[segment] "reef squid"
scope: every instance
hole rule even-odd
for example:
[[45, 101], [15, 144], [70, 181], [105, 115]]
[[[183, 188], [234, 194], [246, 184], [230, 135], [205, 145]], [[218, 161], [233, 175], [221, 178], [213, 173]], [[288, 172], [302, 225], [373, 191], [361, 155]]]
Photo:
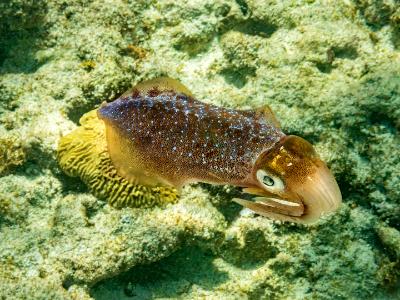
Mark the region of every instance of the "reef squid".
[[173, 186], [179, 189], [184, 185], [199, 182], [242, 187], [243, 197], [232, 200], [260, 215], [274, 219], [302, 223], [311, 223], [319, 219], [322, 215], [335, 211], [341, 203], [341, 193], [335, 178], [309, 142], [298, 136], [284, 134], [269, 105], [253, 110], [240, 110], [217, 106], [197, 100], [187, 88], [177, 81], [169, 78], [158, 78], [137, 85], [112, 102], [103, 104], [97, 113], [99, 119], [104, 120], [108, 150], [112, 161], [118, 173], [132, 183], [154, 186], [161, 185]]

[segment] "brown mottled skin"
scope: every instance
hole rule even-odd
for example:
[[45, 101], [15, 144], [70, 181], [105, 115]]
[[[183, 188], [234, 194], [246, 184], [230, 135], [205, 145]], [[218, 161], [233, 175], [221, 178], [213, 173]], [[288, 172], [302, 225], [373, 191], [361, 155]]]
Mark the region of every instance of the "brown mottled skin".
[[166, 182], [179, 187], [187, 182], [198, 181], [224, 184], [228, 182], [241, 186], [246, 185], [246, 179], [251, 172], [255, 161], [260, 153], [273, 147], [284, 135], [281, 130], [260, 115], [253, 111], [243, 111], [224, 108], [204, 103], [182, 93], [171, 90], [161, 90], [156, 87], [143, 95], [136, 88], [131, 93], [99, 109], [99, 117], [116, 129], [130, 141], [136, 152], [140, 155], [146, 170], [153, 174], [164, 178]]
[[[298, 222], [314, 221], [323, 213], [336, 209], [341, 200], [340, 192], [333, 176], [315, 152], [311, 144], [297, 136], [286, 136], [281, 130], [277, 121], [268, 106], [258, 110], [237, 110], [220, 107], [198, 101], [192, 95], [189, 90], [178, 82], [168, 78], [161, 78], [139, 84], [113, 102], [103, 105], [98, 111], [98, 117], [105, 122], [108, 150], [113, 163], [119, 174], [133, 183], [148, 185], [171, 185], [177, 187], [193, 182], [207, 182], [215, 184], [230, 184], [246, 188], [246, 192], [257, 195], [268, 196], [252, 202], [241, 199], [234, 199], [238, 203], [268, 217]], [[272, 187], [265, 180], [272, 180]]]

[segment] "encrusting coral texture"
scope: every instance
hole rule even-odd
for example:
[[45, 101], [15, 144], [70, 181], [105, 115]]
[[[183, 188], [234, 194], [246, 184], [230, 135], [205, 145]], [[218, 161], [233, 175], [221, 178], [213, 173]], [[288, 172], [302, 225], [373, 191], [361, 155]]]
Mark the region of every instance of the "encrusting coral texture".
[[117, 174], [117, 172], [111, 161], [107, 148], [105, 134], [105, 127], [102, 121], [97, 118], [97, 109], [85, 114], [80, 120], [81, 126], [76, 129], [71, 133], [61, 138], [58, 148], [58, 158], [60, 165], [64, 172], [70, 176], [79, 177], [86, 183], [94, 194], [100, 198], [107, 200], [110, 204], [116, 207], [122, 207], [126, 206], [135, 207], [146, 207], [174, 202], [178, 199], [177, 191], [173, 188], [169, 187], [149, 187], [131, 183]]

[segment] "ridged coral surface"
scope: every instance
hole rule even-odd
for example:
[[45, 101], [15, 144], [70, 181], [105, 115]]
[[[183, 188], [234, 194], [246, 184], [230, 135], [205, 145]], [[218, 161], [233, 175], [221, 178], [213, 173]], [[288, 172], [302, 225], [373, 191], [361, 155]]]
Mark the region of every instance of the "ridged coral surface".
[[[400, 258], [398, 248], [400, 241], [400, 13], [398, 1], [349, 0], [345, 1], [196, 0], [184, 1], [160, 0], [61, 1], [0, 0], [0, 199], [0, 299], [308, 299], [399, 299]], [[270, 105], [280, 121], [284, 132], [301, 136], [313, 144], [334, 173], [343, 194], [343, 205], [337, 213], [309, 226], [281, 223], [243, 213], [231, 199], [238, 196], [239, 190], [228, 186], [219, 187], [204, 184], [184, 187], [179, 202], [150, 208], [114, 208], [86, 186], [83, 179], [70, 177], [63, 172], [57, 160], [57, 146], [62, 139], [77, 130], [81, 115], [117, 98], [135, 83], [162, 76], [175, 78], [190, 88], [199, 100], [228, 108], [247, 109]], [[101, 155], [94, 160], [101, 165]]]
[[148, 187], [141, 185], [131, 184], [119, 175], [112, 163], [107, 148], [104, 123], [97, 116], [97, 109], [85, 114], [80, 120], [81, 126], [59, 140], [57, 153], [58, 159], [61, 169], [70, 176], [76, 177], [80, 177], [84, 183], [88, 186], [94, 195], [109, 202], [109, 204], [115, 207], [149, 207], [174, 202], [178, 199], [177, 191], [173, 188], [163, 187]]

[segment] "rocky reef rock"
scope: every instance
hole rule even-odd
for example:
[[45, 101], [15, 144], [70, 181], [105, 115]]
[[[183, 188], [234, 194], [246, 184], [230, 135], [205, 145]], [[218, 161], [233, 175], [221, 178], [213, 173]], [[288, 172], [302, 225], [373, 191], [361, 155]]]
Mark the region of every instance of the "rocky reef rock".
[[[150, 299], [154, 298], [271, 299], [387, 299], [399, 297], [400, 165], [400, 60], [399, 1], [267, 1], [263, 0], [171, 1], [114, 1], [8, 0], [0, 4], [0, 299]], [[135, 83], [158, 76], [170, 76], [187, 85], [200, 100], [228, 107], [249, 109], [268, 103], [275, 112], [285, 132], [301, 136], [313, 143], [334, 172], [342, 191], [344, 204], [338, 212], [310, 226], [275, 222], [258, 216], [242, 214], [239, 206], [229, 201], [240, 191], [233, 187], [219, 187], [202, 184], [184, 187], [180, 201], [162, 207], [115, 209], [92, 194], [80, 179], [69, 177], [61, 171], [55, 156], [59, 139], [76, 128], [79, 118], [105, 101], [111, 101]]]

